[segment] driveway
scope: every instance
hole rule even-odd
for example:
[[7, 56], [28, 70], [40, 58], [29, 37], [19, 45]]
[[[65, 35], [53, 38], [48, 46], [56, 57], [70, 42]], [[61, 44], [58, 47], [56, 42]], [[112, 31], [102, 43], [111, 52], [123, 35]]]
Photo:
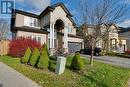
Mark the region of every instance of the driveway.
[[[130, 68], [130, 59], [117, 57], [105, 56], [94, 56], [94, 59], [98, 61], [106, 63], [115, 65], [120, 66], [127, 68]], [[91, 57], [88, 55], [82, 55], [82, 56], [87, 58], [88, 59]]]
[[0, 62], [0, 87], [41, 87], [33, 81], [24, 76], [15, 70], [4, 64]]

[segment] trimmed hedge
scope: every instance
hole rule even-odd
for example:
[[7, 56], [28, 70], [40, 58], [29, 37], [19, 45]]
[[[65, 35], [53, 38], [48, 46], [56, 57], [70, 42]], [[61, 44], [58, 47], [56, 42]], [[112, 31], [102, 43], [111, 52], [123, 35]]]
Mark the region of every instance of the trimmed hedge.
[[42, 44], [41, 51], [42, 53], [43, 50], [47, 52], [47, 53], [49, 57], [49, 53], [48, 48], [46, 43], [45, 42], [43, 46]]
[[71, 68], [74, 70], [81, 70], [83, 68], [84, 64], [83, 60], [81, 58], [79, 52], [78, 54], [77, 52], [73, 58], [71, 65]]
[[28, 63], [31, 56], [31, 52], [32, 53], [30, 48], [28, 47], [26, 50], [25, 54], [24, 55], [21, 59], [21, 62], [24, 63]]
[[42, 50], [42, 54], [41, 52], [40, 58], [38, 62], [37, 67], [42, 69], [44, 69], [42, 68], [47, 69], [49, 65], [49, 59], [47, 50], [47, 46], [46, 48], [47, 44], [46, 46], [45, 44]]
[[42, 68], [47, 69], [49, 65], [49, 60], [47, 52], [43, 51], [40, 56], [40, 58], [38, 62], [37, 67], [42, 69], [44, 69]]
[[39, 48], [34, 48], [34, 50], [31, 57], [29, 63], [31, 64], [29, 65], [36, 66], [38, 59], [40, 55], [40, 53], [38, 49]]

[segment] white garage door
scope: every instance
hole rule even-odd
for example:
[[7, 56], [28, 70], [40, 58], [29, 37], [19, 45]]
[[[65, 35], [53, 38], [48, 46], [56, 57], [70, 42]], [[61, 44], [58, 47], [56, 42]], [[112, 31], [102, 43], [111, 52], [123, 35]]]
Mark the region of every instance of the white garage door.
[[74, 42], [70, 42], [68, 43], [69, 51], [69, 52], [73, 52], [73, 53], [77, 51], [80, 51], [82, 47], [82, 45], [83, 44]]

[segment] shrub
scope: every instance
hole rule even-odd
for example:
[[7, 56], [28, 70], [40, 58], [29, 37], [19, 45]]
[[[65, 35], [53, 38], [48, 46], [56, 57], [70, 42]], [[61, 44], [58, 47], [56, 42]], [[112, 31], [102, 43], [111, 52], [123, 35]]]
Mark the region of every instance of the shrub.
[[52, 60], [56, 60], [58, 58], [55, 56], [49, 56], [49, 59]]
[[30, 51], [33, 51], [35, 47], [39, 49], [40, 49], [41, 45], [40, 43], [34, 40], [25, 38], [19, 38], [12, 40], [9, 45], [9, 50], [8, 55], [15, 57], [22, 57], [25, 53], [25, 52], [28, 47], [32, 50]]
[[105, 56], [106, 55], [106, 51], [102, 50], [101, 50], [100, 54], [101, 56]]
[[34, 48], [34, 50], [31, 57], [29, 61], [30, 65], [35, 66], [36, 66], [38, 59], [40, 55], [40, 53], [38, 49], [39, 48]]
[[112, 52], [107, 52], [106, 55], [111, 56], [116, 56], [117, 54], [117, 53], [110, 51]]
[[119, 57], [130, 58], [130, 55], [128, 54], [118, 53], [117, 56]]
[[84, 64], [82, 59], [81, 58], [79, 53], [76, 53], [74, 57], [73, 58], [71, 65], [71, 68], [75, 70], [81, 70], [83, 68]]
[[25, 55], [24, 53], [24, 57], [21, 58], [21, 62], [24, 63], [28, 63], [31, 56], [31, 51], [29, 47], [26, 49]]
[[47, 69], [49, 65], [49, 60], [46, 46], [44, 46], [42, 50], [42, 52], [40, 56], [40, 58], [38, 62], [37, 67], [43, 69], [41, 68]]
[[56, 67], [56, 61], [54, 60], [49, 60], [49, 68], [48, 66], [49, 70], [50, 70], [54, 72]]
[[48, 48], [46, 43], [44, 43], [41, 48], [41, 53], [43, 50], [47, 52], [47, 53], [49, 57], [49, 53]]

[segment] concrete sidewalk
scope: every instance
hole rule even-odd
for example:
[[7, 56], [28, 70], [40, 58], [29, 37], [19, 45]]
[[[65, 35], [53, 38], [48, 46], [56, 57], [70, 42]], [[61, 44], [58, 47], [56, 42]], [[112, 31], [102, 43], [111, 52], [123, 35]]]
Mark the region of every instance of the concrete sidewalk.
[[[94, 60], [95, 60], [106, 63], [115, 65], [127, 68], [130, 68], [130, 59], [118, 57], [104, 56], [94, 56]], [[83, 56], [85, 58], [89, 59], [91, 57], [88, 55], [80, 55]]]
[[15, 70], [8, 66], [0, 62], [0, 87], [42, 87], [38, 85], [38, 84], [24, 76]]

